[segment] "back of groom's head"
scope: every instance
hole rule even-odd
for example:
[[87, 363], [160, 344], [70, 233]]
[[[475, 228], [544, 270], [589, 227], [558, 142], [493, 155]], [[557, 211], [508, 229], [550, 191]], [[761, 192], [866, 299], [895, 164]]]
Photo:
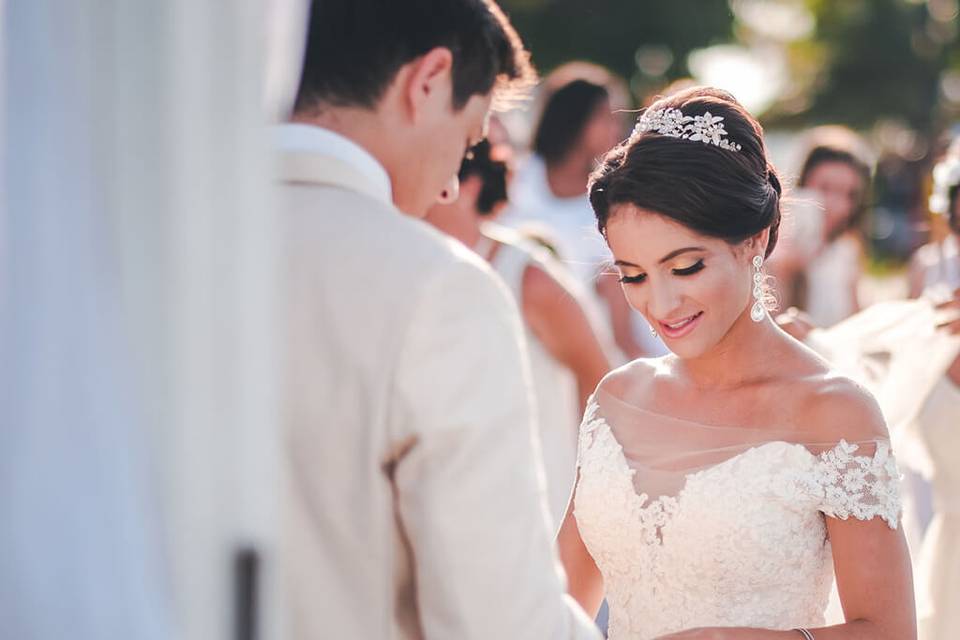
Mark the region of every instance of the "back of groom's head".
[[499, 7], [491, 0], [313, 0], [311, 8], [308, 37], [300, 83], [294, 107], [295, 113], [305, 113], [324, 105], [374, 108], [401, 67], [437, 47], [447, 47], [453, 54], [452, 83], [454, 108], [459, 110], [475, 95], [486, 95], [496, 89], [498, 98], [508, 97], [512, 89], [528, 85], [535, 76], [522, 42]]

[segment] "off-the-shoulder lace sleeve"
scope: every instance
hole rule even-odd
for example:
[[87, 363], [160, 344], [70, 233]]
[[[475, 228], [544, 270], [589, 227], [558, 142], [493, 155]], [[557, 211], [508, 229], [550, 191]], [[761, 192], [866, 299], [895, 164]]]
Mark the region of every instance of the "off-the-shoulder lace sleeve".
[[602, 419], [599, 414], [599, 407], [595, 395], [591, 395], [588, 399], [582, 421], [579, 430], [576, 463], [576, 467], [580, 468], [585, 450], [592, 445], [597, 429], [602, 423]]
[[846, 520], [851, 517], [861, 520], [868, 520], [878, 517], [883, 518], [891, 529], [897, 529], [901, 510], [900, 473], [887, 441], [870, 443], [869, 448], [876, 447], [872, 455], [857, 455], [861, 446], [841, 440], [836, 447], [819, 455], [815, 468], [817, 485], [822, 494], [820, 509], [827, 516]]

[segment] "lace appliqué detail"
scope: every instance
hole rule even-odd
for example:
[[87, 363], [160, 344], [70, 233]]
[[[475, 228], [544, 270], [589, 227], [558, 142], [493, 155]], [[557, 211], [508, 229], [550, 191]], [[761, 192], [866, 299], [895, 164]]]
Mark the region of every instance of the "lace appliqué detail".
[[843, 440], [833, 449], [820, 455], [814, 471], [817, 483], [823, 492], [823, 501], [820, 510], [826, 515], [845, 520], [852, 516], [859, 520], [868, 520], [879, 517], [885, 520], [891, 529], [897, 529], [901, 510], [901, 500], [899, 486], [901, 476], [887, 442], [879, 442], [875, 453], [872, 457], [855, 455], [859, 447]]
[[[585, 463], [588, 468], [586, 472], [595, 478], [604, 478], [605, 493], [609, 500], [619, 500], [622, 513], [629, 513], [640, 526], [640, 537], [644, 544], [657, 544], [661, 542], [661, 530], [677, 510], [677, 497], [663, 496], [652, 501], [646, 493], [636, 493], [633, 484], [634, 470], [629, 468], [621, 446], [610, 431], [609, 427], [599, 414], [599, 407], [591, 401], [586, 409], [580, 433], [578, 452], [578, 467]], [[585, 450], [591, 452], [585, 461], [580, 456]], [[607, 475], [606, 470], [614, 472]]]
[[716, 465], [688, 475], [677, 495], [651, 498], [634, 484], [637, 471], [631, 467], [623, 448], [591, 398], [580, 430], [578, 454], [579, 481], [574, 498], [574, 513], [584, 542], [603, 575], [610, 612], [610, 640], [643, 640], [693, 627], [738, 626], [778, 629], [821, 626], [833, 578], [832, 554], [824, 516], [867, 520], [879, 516], [895, 529], [900, 511], [899, 474], [888, 444], [880, 441], [873, 456], [857, 456], [858, 447], [844, 441], [818, 456], [802, 445], [777, 440], [750, 448]]

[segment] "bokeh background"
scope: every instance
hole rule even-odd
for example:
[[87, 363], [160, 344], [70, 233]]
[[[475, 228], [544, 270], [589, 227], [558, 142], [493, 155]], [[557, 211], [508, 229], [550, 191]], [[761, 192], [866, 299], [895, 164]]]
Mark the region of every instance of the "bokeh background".
[[[279, 283], [273, 124], [284, 118], [298, 77], [307, 0], [0, 0], [0, 638], [99, 640], [281, 637], [274, 553], [278, 536], [280, 452]], [[639, 109], [653, 96], [686, 79], [727, 89], [762, 119], [775, 162], [788, 179], [796, 175], [798, 141], [811, 126], [846, 124], [868, 139], [878, 159], [867, 223], [869, 259], [863, 302], [906, 295], [905, 261], [918, 245], [946, 236], [946, 221], [927, 212], [931, 170], [960, 118], [960, 31], [957, 0], [501, 0], [543, 75], [571, 59], [603, 64], [623, 79], [624, 109]], [[536, 105], [502, 116], [519, 154], [525, 151], [536, 112]], [[635, 116], [624, 112], [624, 135]]]
[[654, 0], [504, 0], [503, 5], [528, 46], [539, 69], [545, 73], [571, 59], [584, 59], [608, 67], [624, 80], [635, 108], [683, 78], [729, 90], [763, 122], [775, 162], [788, 178], [795, 174], [797, 136], [810, 127], [826, 124], [843, 124], [866, 136], [878, 158], [869, 226], [871, 273], [894, 271], [931, 232], [926, 206], [930, 167], [944, 149], [952, 125], [960, 115], [960, 44], [957, 0], [673, 0], [667, 3]]

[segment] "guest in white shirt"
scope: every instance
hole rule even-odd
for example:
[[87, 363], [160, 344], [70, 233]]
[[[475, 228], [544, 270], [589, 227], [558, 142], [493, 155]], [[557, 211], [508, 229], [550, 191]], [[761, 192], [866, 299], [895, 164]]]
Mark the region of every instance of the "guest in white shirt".
[[594, 625], [567, 596], [548, 525], [531, 405], [528, 365], [521, 349], [522, 331], [515, 303], [481, 258], [418, 219], [444, 191], [446, 200], [455, 195], [457, 170], [466, 149], [481, 139], [491, 101], [533, 78], [525, 50], [498, 6], [487, 0], [325, 0], [313, 3], [302, 76], [292, 121], [278, 131], [284, 201], [280, 209], [286, 273], [286, 451], [289, 488], [283, 559], [289, 627], [294, 638], [419, 639], [598, 638]]

